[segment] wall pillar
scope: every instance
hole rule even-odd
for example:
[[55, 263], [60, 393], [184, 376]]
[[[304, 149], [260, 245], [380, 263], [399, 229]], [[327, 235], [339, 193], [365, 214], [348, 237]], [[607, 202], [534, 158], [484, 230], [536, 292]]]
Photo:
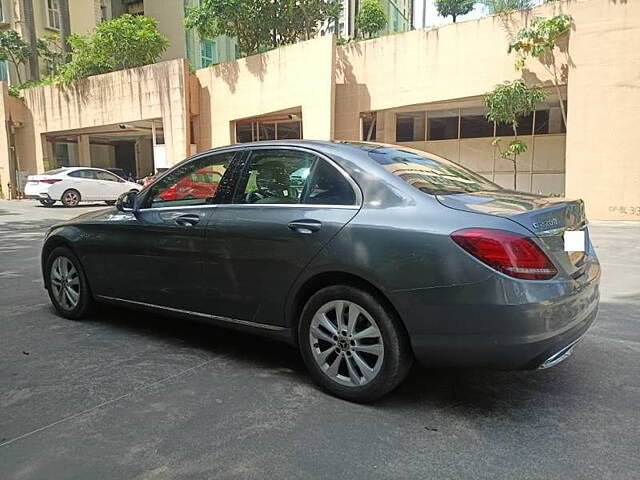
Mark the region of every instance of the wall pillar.
[[88, 135], [79, 135], [77, 139], [78, 145], [78, 166], [91, 166], [91, 155], [89, 137]]
[[9, 128], [9, 111], [7, 103], [8, 85], [4, 82], [0, 82], [0, 186], [4, 198], [9, 198], [9, 193], [7, 184], [11, 183], [13, 186], [13, 180], [14, 174], [10, 159], [11, 158]]

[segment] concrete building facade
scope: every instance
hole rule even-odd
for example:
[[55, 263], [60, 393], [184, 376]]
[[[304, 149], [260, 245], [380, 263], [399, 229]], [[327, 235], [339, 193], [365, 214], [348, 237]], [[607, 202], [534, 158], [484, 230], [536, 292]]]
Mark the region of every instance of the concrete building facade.
[[[193, 152], [237, 142], [278, 138], [297, 138], [345, 140], [374, 140], [417, 148], [447, 157], [511, 188], [513, 175], [511, 163], [500, 158], [492, 144], [493, 138], [510, 134], [502, 126], [490, 124], [484, 117], [483, 96], [500, 82], [524, 77], [530, 84], [539, 84], [550, 92], [545, 102], [528, 118], [522, 120], [519, 135], [530, 147], [518, 162], [518, 190], [584, 198], [590, 219], [640, 220], [640, 165], [635, 154], [640, 145], [634, 126], [640, 121], [640, 51], [633, 46], [640, 44], [640, 5], [636, 2], [614, 2], [610, 0], [575, 0], [550, 4], [506, 17], [493, 17], [337, 46], [332, 35], [189, 73], [186, 60], [175, 60], [128, 71], [92, 77], [72, 88], [40, 87], [26, 91], [24, 100], [10, 99], [2, 86], [0, 120], [6, 127], [0, 134], [0, 174], [3, 186], [15, 180], [14, 170], [39, 172], [57, 165], [53, 145], [62, 140], [75, 144], [74, 162], [119, 166], [123, 157], [108, 145], [99, 152], [87, 148], [88, 139], [107, 140], [119, 136], [138, 144], [133, 156], [137, 175], [181, 160]], [[530, 61], [524, 71], [514, 70], [514, 57], [505, 53], [510, 36], [534, 16], [550, 16], [560, 12], [571, 13], [575, 23], [558, 60], [567, 74], [558, 99], [546, 69]], [[565, 129], [558, 112], [561, 99], [568, 107], [568, 123]]]

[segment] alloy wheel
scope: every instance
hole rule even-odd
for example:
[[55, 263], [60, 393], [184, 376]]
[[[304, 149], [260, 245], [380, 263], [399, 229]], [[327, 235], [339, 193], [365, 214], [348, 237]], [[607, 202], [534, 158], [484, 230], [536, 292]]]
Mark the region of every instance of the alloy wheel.
[[359, 387], [367, 384], [376, 378], [382, 367], [384, 356], [384, 345], [382, 336], [379, 326], [370, 314], [362, 307], [354, 302], [343, 300], [336, 300], [327, 303], [318, 309], [312, 319], [309, 332], [309, 339], [314, 360], [326, 376], [339, 384], [352, 387]]
[[78, 193], [74, 191], [71, 190], [64, 193], [62, 200], [64, 204], [64, 205], [73, 207], [74, 206], [78, 205], [80, 198]]
[[79, 273], [71, 261], [67, 257], [59, 256], [53, 261], [50, 272], [50, 283], [53, 295], [57, 303], [65, 310], [73, 310], [79, 303], [81, 294]]

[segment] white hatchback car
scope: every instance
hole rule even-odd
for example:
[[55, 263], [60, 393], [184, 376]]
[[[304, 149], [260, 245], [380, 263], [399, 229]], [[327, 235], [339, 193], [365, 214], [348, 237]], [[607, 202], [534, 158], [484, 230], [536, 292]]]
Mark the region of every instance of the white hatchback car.
[[103, 201], [110, 205], [114, 204], [118, 197], [123, 193], [134, 190], [139, 191], [142, 187], [136, 183], [125, 180], [106, 170], [87, 167], [68, 167], [48, 171], [41, 175], [35, 175], [29, 176], [25, 188], [25, 197], [39, 200], [44, 206], [50, 206], [60, 200], [65, 207], [75, 207], [82, 201]]

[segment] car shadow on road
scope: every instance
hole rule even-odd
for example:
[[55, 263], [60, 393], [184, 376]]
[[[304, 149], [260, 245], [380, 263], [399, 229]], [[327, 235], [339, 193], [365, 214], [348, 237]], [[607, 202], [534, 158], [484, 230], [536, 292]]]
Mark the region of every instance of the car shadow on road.
[[[595, 362], [594, 355], [610, 355], [597, 342], [589, 341], [586, 352], [553, 369], [542, 371], [500, 371], [457, 369], [425, 369], [414, 365], [408, 377], [397, 390], [367, 407], [409, 412], [418, 408], [432, 410], [443, 409], [474, 417], [491, 416], [517, 412], [523, 415], [531, 415], [559, 396], [563, 398], [563, 408], [569, 408], [586, 391], [593, 389], [595, 380], [589, 372]], [[94, 320], [108, 324], [112, 328], [131, 330], [150, 339], [181, 347], [200, 349], [248, 366], [269, 369], [291, 381], [309, 386], [313, 384], [296, 349], [279, 342], [238, 331], [230, 330], [209, 324], [161, 316], [153, 313], [139, 312], [108, 306], [101, 306]], [[602, 305], [603, 314], [621, 315], [622, 311], [619, 306]], [[599, 372], [598, 377], [613, 373]]]

